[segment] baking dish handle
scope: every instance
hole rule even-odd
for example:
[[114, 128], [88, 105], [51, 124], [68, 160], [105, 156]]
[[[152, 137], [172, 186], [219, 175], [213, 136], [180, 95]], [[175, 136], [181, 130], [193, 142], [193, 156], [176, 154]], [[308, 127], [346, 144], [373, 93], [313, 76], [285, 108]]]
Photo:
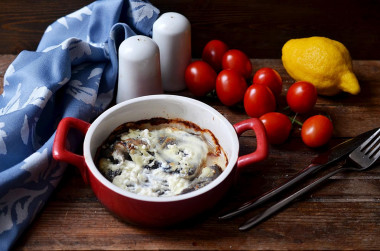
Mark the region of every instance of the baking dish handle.
[[79, 119], [70, 117], [66, 117], [61, 120], [57, 128], [57, 129], [53, 145], [53, 158], [58, 161], [66, 162], [75, 166], [79, 168], [81, 174], [83, 179], [84, 179], [85, 183], [88, 183], [87, 168], [85, 161], [84, 156], [79, 155], [69, 151], [66, 147], [66, 141], [69, 130], [73, 128], [78, 130], [85, 135], [88, 129], [91, 124]]
[[265, 128], [262, 122], [257, 118], [251, 118], [240, 122], [234, 125], [237, 135], [240, 136], [244, 132], [249, 130], [253, 130], [256, 136], [257, 146], [255, 151], [249, 154], [245, 155], [239, 157], [237, 163], [237, 169], [243, 168], [252, 164], [263, 160], [267, 158], [269, 149], [266, 132]]

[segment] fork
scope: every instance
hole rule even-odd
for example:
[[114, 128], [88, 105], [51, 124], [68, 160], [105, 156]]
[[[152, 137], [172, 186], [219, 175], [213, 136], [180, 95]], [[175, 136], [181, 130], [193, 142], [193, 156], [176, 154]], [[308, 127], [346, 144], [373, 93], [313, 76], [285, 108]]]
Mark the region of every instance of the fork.
[[375, 133], [364, 142], [351, 153], [343, 164], [337, 169], [315, 180], [311, 183], [286, 198], [275, 204], [260, 214], [254, 217], [239, 227], [239, 230], [247, 230], [256, 225], [260, 223], [301, 196], [305, 194], [323, 182], [336, 174], [340, 172], [347, 171], [363, 171], [367, 169], [375, 163], [380, 156], [380, 128]]

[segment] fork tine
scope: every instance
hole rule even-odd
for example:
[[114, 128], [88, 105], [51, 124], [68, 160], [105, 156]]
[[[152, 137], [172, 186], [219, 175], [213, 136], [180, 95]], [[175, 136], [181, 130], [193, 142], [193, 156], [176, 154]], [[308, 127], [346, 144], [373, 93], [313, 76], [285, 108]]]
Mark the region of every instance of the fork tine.
[[379, 144], [380, 137], [378, 137], [376, 141], [373, 143], [378, 143], [376, 147], [375, 146], [371, 152], [370, 151], [369, 157], [371, 158], [374, 154], [376, 159], [377, 158], [378, 158], [380, 154], [379, 147], [380, 149], [380, 142]]
[[376, 137], [377, 137], [380, 132], [380, 129], [378, 130], [369, 138], [362, 144], [361, 148], [362, 152], [364, 149], [364, 154], [367, 154], [369, 150], [370, 151], [380, 138], [379, 137], [374, 140], [374, 143], [373, 141], [369, 147], [366, 146]]
[[[317, 179], [301, 189], [289, 196], [279, 202], [276, 203], [269, 208], [249, 220], [238, 229], [241, 230], [246, 230], [258, 224], [289, 204], [315, 187], [324, 181], [328, 179], [339, 172], [346, 170], [357, 171], [363, 171], [370, 167], [379, 159], [380, 155], [380, 129], [377, 129], [368, 139], [350, 153], [348, 158], [358, 165], [350, 165], [353, 163], [346, 162], [340, 166], [340, 167]], [[369, 155], [366, 153], [370, 152]]]
[[[380, 156], [380, 151], [379, 151], [375, 154], [374, 158], [378, 159]], [[380, 143], [379, 146], [378, 145], [377, 150], [380, 150], [378, 148], [380, 147]]]
[[366, 168], [373, 164], [380, 156], [379, 149], [380, 143], [379, 145], [380, 135], [380, 129], [377, 129], [375, 133], [374, 133], [359, 147], [352, 152], [349, 156], [349, 158], [355, 162], [360, 166], [364, 168]]

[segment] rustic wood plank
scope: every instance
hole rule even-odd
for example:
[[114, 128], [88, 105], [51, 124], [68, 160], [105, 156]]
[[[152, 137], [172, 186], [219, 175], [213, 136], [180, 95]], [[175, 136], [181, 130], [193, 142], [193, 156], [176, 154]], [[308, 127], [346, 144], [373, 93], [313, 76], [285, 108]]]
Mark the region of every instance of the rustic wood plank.
[[[280, 184], [303, 168], [314, 157], [326, 148], [311, 149], [303, 145], [300, 138], [299, 129], [295, 127], [289, 140], [283, 145], [270, 147], [270, 158], [244, 170], [237, 184], [215, 208], [192, 221], [166, 229], [155, 229], [134, 226], [117, 219], [100, 204], [89, 186], [85, 185], [75, 166], [68, 168], [59, 186], [36, 219], [18, 241], [14, 250], [96, 249], [165, 250], [196, 250], [299, 249], [359, 249], [380, 250], [380, 163], [367, 172], [338, 174], [324, 184], [261, 225], [246, 232], [238, 232], [237, 227], [252, 216], [261, 211], [264, 207], [227, 221], [220, 221], [216, 218], [224, 211], [261, 194]], [[254, 72], [262, 67], [271, 67], [279, 71], [284, 81], [284, 91], [280, 98], [279, 109], [286, 105], [284, 98], [286, 91], [294, 81], [287, 74], [281, 63], [281, 48], [288, 39], [316, 35], [326, 36], [344, 42], [354, 59], [353, 66], [362, 88], [361, 94], [355, 96], [343, 94], [332, 97], [319, 97], [314, 113], [328, 113], [334, 122], [334, 137], [328, 146], [334, 145], [367, 130], [379, 126], [380, 104], [380, 51], [377, 47], [380, 41], [379, 26], [380, 2], [371, 0], [355, 1], [300, 0], [284, 1], [269, 0], [248, 1], [216, 0], [194, 1], [154, 0], [152, 1], [162, 12], [175, 11], [185, 14], [192, 23], [192, 45], [194, 58], [199, 58], [206, 42], [215, 38], [224, 40], [233, 48], [241, 49], [252, 57]], [[14, 59], [16, 54], [23, 50], [35, 50], [46, 27], [58, 18], [78, 9], [93, 1], [51, 1], [1, 0], [0, 5], [0, 55], [0, 70], [0, 93], [2, 93], [4, 73]], [[199, 99], [213, 106], [234, 124], [248, 117], [241, 108], [227, 108], [214, 99]], [[252, 151], [256, 145], [254, 134], [249, 132], [240, 137], [241, 155]], [[177, 94], [192, 97], [185, 91]]]
[[33, 1], [20, 0], [22, 1], [2, 0], [0, 3], [0, 25], [1, 23], [0, 35], [2, 38], [0, 41], [0, 54], [16, 54], [24, 50], [28, 50], [32, 51], [36, 49], [46, 28], [53, 22], [59, 18], [79, 9], [92, 2], [91, 0], [75, 1], [65, 1], [64, 4], [59, 1], [45, 1], [41, 0]]
[[[60, 186], [55, 197], [49, 202], [50, 210], [46, 210], [36, 221], [32, 226], [28, 234], [20, 240], [19, 247], [31, 249], [64, 249], [68, 247], [72, 249], [159, 249], [172, 250], [184, 249], [189, 250], [212, 249], [231, 249], [235, 250], [250, 249], [281, 249], [285, 247], [289, 249], [376, 249], [379, 245], [379, 203], [369, 202], [350, 202], [340, 199], [339, 204], [335, 201], [322, 201], [315, 199], [298, 202], [274, 217], [248, 232], [238, 232], [236, 227], [253, 215], [254, 212], [230, 221], [217, 221], [217, 213], [207, 214], [206, 217], [186, 225], [167, 229], [154, 229], [129, 225], [115, 218], [96, 201], [82, 201], [82, 197], [87, 197], [87, 193], [81, 184], [80, 175], [66, 176], [70, 185], [77, 185], [78, 191], [74, 191], [75, 187], [70, 188], [75, 203], [54, 198], [68, 197], [65, 185]], [[215, 233], [217, 228], [217, 235], [209, 233]], [[222, 204], [217, 205], [222, 208]], [[339, 247], [335, 246], [339, 242]]]
[[3, 84], [4, 76], [4, 75], [8, 67], [14, 59], [15, 57], [15, 55], [8, 54], [4, 55], [1, 55], [0, 53], [0, 95], [3, 91], [4, 82]]
[[[291, 38], [315, 36], [326, 36], [344, 43], [350, 51], [354, 59], [380, 59], [380, 52], [377, 47], [380, 42], [380, 34], [374, 31], [379, 30], [380, 22], [378, 15], [380, 11], [380, 2], [369, 0], [352, 0], [348, 1], [342, 0], [329, 1], [312, 0], [308, 1], [296, 0], [287, 1], [269, 0], [258, 0], [254, 1], [246, 0], [237, 1], [229, 0], [206, 0], [200, 1], [182, 0], [180, 5], [177, 0], [153, 0], [152, 2], [163, 12], [173, 11], [181, 13], [188, 17], [192, 25], [193, 40], [192, 38], [193, 57], [200, 57], [203, 46], [211, 39], [221, 39], [228, 43], [231, 48], [243, 49], [251, 58], [280, 58], [282, 45]], [[68, 0], [63, 4], [59, 1], [51, 1], [37, 0], [33, 1], [21, 0], [16, 1], [8, 0], [1, 0], [0, 5], [0, 38], [0, 54], [12, 53], [16, 54], [23, 50], [35, 50], [44, 31], [50, 23], [92, 2], [88, 0], [82, 1], [74, 1]]]
[[[326, 36], [344, 43], [349, 49], [354, 59], [379, 59], [375, 48], [371, 49], [371, 43], [378, 41], [380, 37], [372, 32], [380, 24], [377, 16], [380, 6], [379, 2], [367, 1], [320, 1], [316, 0], [308, 1], [297, 0], [285, 1], [268, 0], [264, 1], [252, 1], [248, 0], [240, 1], [225, 0], [221, 1], [200, 1], [195, 4], [192, 0], [183, 1], [177, 5], [173, 0], [159, 1], [153, 1], [163, 12], [170, 11], [175, 11], [185, 14], [192, 23], [193, 45], [194, 57], [201, 55], [202, 47], [211, 39], [220, 39], [227, 42], [231, 47], [245, 50], [251, 58], [280, 58], [282, 45], [288, 40], [294, 38], [314, 36]], [[362, 38], [369, 38], [364, 42]]]
[[[49, 202], [48, 206], [32, 225], [30, 229], [19, 242], [19, 247], [30, 249], [134, 249], [184, 249], [188, 250], [211, 249], [260, 249], [264, 248], [277, 249], [284, 248], [293, 249], [332, 249], [337, 248], [336, 243], [340, 243], [339, 249], [372, 249], [378, 247], [379, 241], [379, 189], [377, 196], [377, 201], [365, 200], [370, 197], [364, 194], [361, 201], [350, 201], [332, 184], [325, 186], [309, 199], [293, 204], [287, 209], [251, 231], [241, 233], [237, 231], [236, 227], [253, 215], [256, 211], [229, 221], [218, 221], [217, 216], [225, 206], [226, 201], [222, 201], [213, 212], [187, 225], [165, 229], [154, 229], [132, 226], [121, 221], [114, 217], [98, 203], [90, 191], [82, 181], [80, 175], [72, 169], [67, 172], [55, 195]], [[379, 180], [376, 181], [373, 188], [379, 188]], [[218, 235], [209, 235], [217, 229]], [[331, 198], [335, 192], [337, 198]], [[355, 186], [363, 186], [356, 183]]]
[[[270, 147], [270, 157], [266, 160], [248, 168], [243, 171], [238, 183], [215, 208], [194, 220], [168, 229], [155, 229], [134, 226], [124, 222], [115, 217], [100, 204], [89, 186], [84, 184], [80, 175], [75, 167], [69, 167], [56, 191], [33, 223], [18, 241], [14, 249], [43, 250], [66, 249], [147, 249], [184, 250], [227, 249], [239, 250], [250, 249], [378, 249], [380, 245], [380, 164], [367, 172], [338, 174], [317, 189], [306, 195], [300, 200], [267, 221], [247, 232], [238, 232], [237, 227], [252, 216], [261, 211], [264, 207], [227, 221], [220, 221], [216, 218], [226, 210], [234, 207], [267, 191], [280, 184], [300, 170], [313, 158], [325, 149], [311, 149], [303, 145], [299, 136], [299, 130], [295, 127], [289, 140], [282, 145]], [[328, 145], [332, 146], [363, 131], [379, 125], [380, 103], [379, 99], [380, 81], [377, 74], [380, 63], [376, 61], [354, 61], [354, 69], [362, 85], [367, 85], [359, 96], [341, 95], [334, 97], [319, 97], [316, 111], [328, 113], [333, 118], [335, 127], [334, 137]], [[243, 110], [238, 108], [227, 108], [214, 99], [200, 99], [210, 104], [223, 114], [232, 124], [247, 118]], [[253, 59], [253, 64], [255, 69], [267, 66], [277, 69], [283, 77], [285, 83], [284, 92], [293, 81], [286, 73], [279, 59]], [[255, 148], [256, 142], [253, 133], [246, 133], [240, 138], [241, 154], [247, 154]], [[1, 81], [7, 67], [14, 59], [16, 55], [0, 55], [0, 75]], [[187, 91], [176, 94], [191, 96]]]

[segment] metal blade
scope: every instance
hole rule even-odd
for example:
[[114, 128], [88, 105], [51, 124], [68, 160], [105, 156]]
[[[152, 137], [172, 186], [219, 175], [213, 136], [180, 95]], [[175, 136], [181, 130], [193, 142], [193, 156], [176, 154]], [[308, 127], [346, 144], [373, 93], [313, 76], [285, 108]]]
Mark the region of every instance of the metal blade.
[[236, 209], [219, 217], [219, 219], [228, 219], [238, 215], [248, 210], [252, 209], [261, 204], [269, 200], [280, 193], [296, 183], [303, 179], [307, 176], [317, 171], [326, 166], [334, 163], [345, 157], [349, 154], [356, 148], [360, 145], [369, 137], [380, 128], [376, 128], [369, 131], [363, 133], [353, 138], [347, 140], [337, 145], [323, 153], [319, 155], [311, 161], [310, 165], [303, 169], [283, 184], [256, 198], [243, 204]]
[[363, 133], [353, 138], [347, 140], [337, 145], [325, 152], [321, 154], [315, 158], [311, 161], [311, 164], [318, 165], [327, 165], [332, 163], [344, 157], [345, 157], [364, 142], [369, 137], [377, 130], [380, 128], [376, 128], [369, 131]]

